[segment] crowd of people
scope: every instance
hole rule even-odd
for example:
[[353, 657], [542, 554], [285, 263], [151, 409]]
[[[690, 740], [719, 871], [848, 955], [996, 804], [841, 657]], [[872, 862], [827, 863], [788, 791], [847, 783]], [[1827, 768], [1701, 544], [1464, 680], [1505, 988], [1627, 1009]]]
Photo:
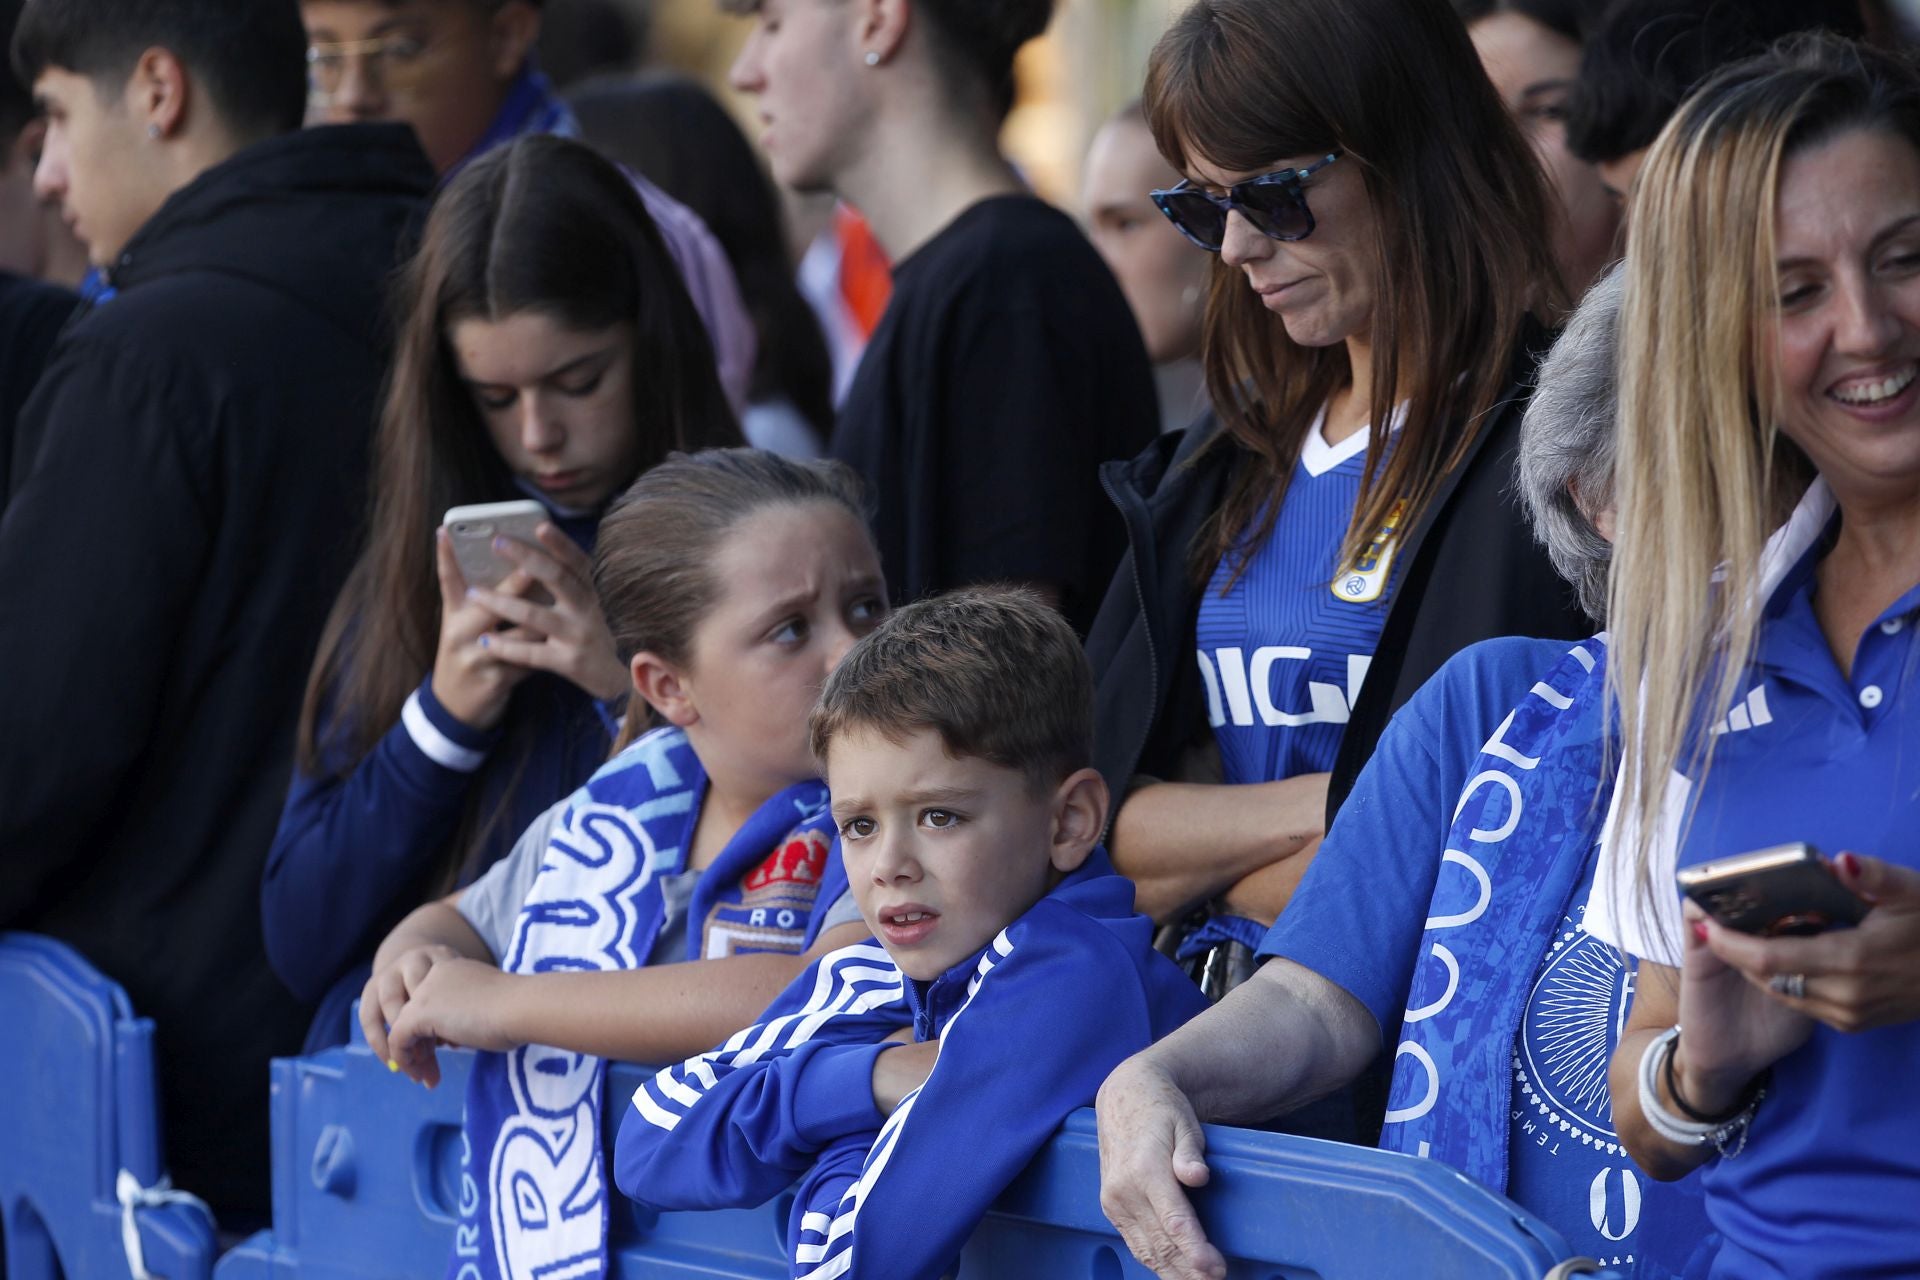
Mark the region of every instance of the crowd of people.
[[[504, 1277], [604, 1266], [610, 1188], [654, 1209], [756, 1205], [797, 1184], [786, 1242], [794, 1276], [941, 1277], [990, 1203], [1075, 1107], [1098, 1104], [1103, 1208], [1140, 1262], [1170, 1280], [1227, 1275], [1204, 1226], [1205, 1122], [1258, 1125], [1437, 1159], [1544, 1220], [1576, 1254], [1645, 1278], [1920, 1275], [1920, 1108], [1898, 1087], [1920, 1048], [1920, 580], [1920, 71], [1893, 13], [1846, 0], [1192, 0], [1089, 149], [1081, 222], [1037, 197], [999, 146], [1019, 49], [1049, 25], [1053, 0], [721, 0], [749, 26], [730, 78], [760, 124], [758, 147], [698, 83], [657, 73], [557, 88], [538, 66], [539, 0], [0, 0], [0, 617], [0, 925], [66, 940], [155, 1018], [169, 1169], [237, 1232], [269, 1213], [267, 1062], [363, 1038], [399, 1077], [437, 1086], [445, 1047], [473, 1050], [453, 1276]], [[836, 377], [842, 323], [804, 285], [782, 191], [839, 207], [828, 233], [891, 266], [856, 368]], [[1783, 845], [1795, 878], [1741, 883], [1760, 924], [1674, 883]], [[631, 1100], [606, 1098], [608, 1061], [666, 1064]], [[463, 544], [455, 508], [503, 522]]]

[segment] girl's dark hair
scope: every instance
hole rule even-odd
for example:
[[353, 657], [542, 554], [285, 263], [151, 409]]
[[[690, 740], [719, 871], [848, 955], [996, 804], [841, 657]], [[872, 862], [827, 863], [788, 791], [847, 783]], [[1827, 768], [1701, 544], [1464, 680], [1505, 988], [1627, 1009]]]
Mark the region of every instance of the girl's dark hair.
[[[327, 624], [305, 696], [298, 733], [299, 765], [309, 773], [349, 774], [397, 719], [407, 698], [434, 663], [441, 617], [433, 535], [444, 511], [454, 505], [521, 497], [465, 385], [447, 334], [462, 320], [542, 313], [571, 328], [599, 331], [623, 323], [633, 326], [633, 430], [641, 443], [641, 471], [675, 450], [739, 442], [738, 427], [718, 382], [711, 346], [671, 256], [633, 186], [620, 171], [584, 145], [549, 136], [529, 136], [477, 159], [440, 193], [429, 217], [420, 249], [405, 269], [395, 293], [397, 346], [373, 450], [372, 500], [366, 543]], [[469, 811], [446, 858], [455, 867], [500, 816]], [[531, 728], [510, 715], [507, 750], [527, 751]]]
[[[593, 558], [593, 579], [619, 656], [624, 663], [645, 650], [676, 664], [686, 663], [697, 625], [717, 601], [720, 588], [711, 568], [714, 554], [728, 533], [753, 514], [772, 507], [817, 503], [838, 504], [866, 526], [865, 494], [858, 474], [841, 462], [795, 460], [751, 448], [727, 448], [673, 455], [646, 472], [618, 499], [601, 522]], [[622, 746], [646, 726], [645, 708], [636, 701], [629, 708]]]
[[1463, 23], [1468, 26], [1484, 18], [1506, 12], [1516, 13], [1577, 44], [1584, 43], [1585, 34], [1604, 5], [1598, 0], [1451, 0], [1452, 6]]
[[1823, 30], [1850, 38], [1864, 34], [1858, 0], [1616, 0], [1592, 26], [1569, 109], [1567, 140], [1569, 151], [1589, 162], [1609, 162], [1649, 146], [1683, 101], [1712, 74], [1737, 61], [1760, 53], [1777, 41], [1800, 32]]
[[779, 197], [745, 135], [720, 103], [697, 83], [679, 76], [651, 75], [639, 78], [615, 77], [590, 81], [568, 95], [586, 140], [613, 160], [641, 174], [693, 209], [714, 233], [733, 268], [759, 340], [748, 397], [755, 402], [781, 397], [788, 399], [824, 442], [833, 428], [831, 359], [817, 317], [798, 289]]
[[[1459, 18], [1438, 0], [1195, 0], [1158, 42], [1150, 59], [1144, 98], [1156, 142], [1177, 169], [1199, 156], [1229, 171], [1267, 170], [1286, 157], [1341, 150], [1341, 162], [1360, 171], [1378, 228], [1373, 255], [1378, 297], [1369, 332], [1374, 357], [1368, 402], [1383, 418], [1404, 395], [1409, 407], [1392, 453], [1371, 448], [1340, 562], [1351, 564], [1403, 499], [1400, 528], [1411, 527], [1471, 441], [1477, 423], [1505, 389], [1530, 311], [1560, 299], [1559, 278], [1547, 237], [1551, 205], [1539, 163], [1489, 84]], [[1229, 438], [1253, 455], [1193, 547], [1190, 568], [1200, 581], [1230, 552], [1243, 560], [1270, 532], [1305, 436], [1322, 405], [1351, 377], [1345, 346], [1302, 348], [1234, 271], [1217, 265], [1207, 307], [1203, 358], [1209, 391]]]

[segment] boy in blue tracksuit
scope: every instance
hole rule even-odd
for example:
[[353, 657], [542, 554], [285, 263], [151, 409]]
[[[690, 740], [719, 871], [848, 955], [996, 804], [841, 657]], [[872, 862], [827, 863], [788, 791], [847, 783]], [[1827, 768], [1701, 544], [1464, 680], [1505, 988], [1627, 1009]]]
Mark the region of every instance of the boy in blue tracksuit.
[[812, 720], [812, 742], [827, 777], [851, 890], [877, 941], [825, 955], [772, 1004], [760, 1022], [713, 1051], [661, 1072], [637, 1090], [616, 1141], [615, 1180], [628, 1196], [663, 1210], [757, 1205], [800, 1180], [787, 1232], [792, 1276], [932, 1280], [950, 1269], [973, 1226], [1072, 1110], [1089, 1103], [1112, 1066], [1198, 1013], [1205, 1003], [1191, 981], [1151, 947], [1151, 922], [1132, 911], [1133, 891], [1098, 846], [1109, 796], [1091, 761], [1091, 678], [1077, 638], [1062, 618], [1027, 591], [967, 590], [903, 608], [851, 651], [828, 681]]

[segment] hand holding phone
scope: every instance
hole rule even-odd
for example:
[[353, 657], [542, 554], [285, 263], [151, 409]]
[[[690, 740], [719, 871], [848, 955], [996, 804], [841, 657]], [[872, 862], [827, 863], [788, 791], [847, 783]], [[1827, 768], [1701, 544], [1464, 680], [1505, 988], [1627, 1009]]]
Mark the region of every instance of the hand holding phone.
[[1795, 841], [1680, 870], [1676, 876], [1684, 893], [1721, 924], [1740, 932], [1765, 937], [1810, 935], [1859, 924], [1869, 905], [1842, 884], [1829, 865], [1811, 845]]

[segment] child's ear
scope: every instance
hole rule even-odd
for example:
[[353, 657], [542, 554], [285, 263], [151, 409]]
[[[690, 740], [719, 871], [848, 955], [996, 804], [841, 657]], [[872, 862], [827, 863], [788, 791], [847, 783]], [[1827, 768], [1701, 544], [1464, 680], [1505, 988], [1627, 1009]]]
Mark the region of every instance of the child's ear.
[[1054, 793], [1050, 860], [1055, 870], [1065, 873], [1078, 869], [1098, 842], [1105, 825], [1110, 794], [1102, 775], [1094, 769], [1087, 768], [1078, 771], [1063, 781]]
[[692, 697], [692, 691], [677, 668], [649, 650], [635, 653], [629, 665], [635, 693], [644, 700], [668, 723], [684, 729], [697, 722], [699, 715]]

